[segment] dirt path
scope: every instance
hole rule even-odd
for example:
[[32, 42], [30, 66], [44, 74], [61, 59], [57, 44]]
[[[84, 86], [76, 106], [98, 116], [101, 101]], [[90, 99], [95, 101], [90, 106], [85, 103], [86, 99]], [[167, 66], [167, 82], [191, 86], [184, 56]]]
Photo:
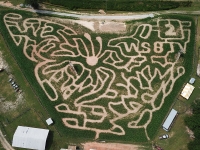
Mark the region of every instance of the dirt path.
[[4, 137], [3, 133], [2, 133], [0, 129], [0, 141], [2, 145], [5, 149], [6, 150], [14, 150], [12, 147], [7, 141]]

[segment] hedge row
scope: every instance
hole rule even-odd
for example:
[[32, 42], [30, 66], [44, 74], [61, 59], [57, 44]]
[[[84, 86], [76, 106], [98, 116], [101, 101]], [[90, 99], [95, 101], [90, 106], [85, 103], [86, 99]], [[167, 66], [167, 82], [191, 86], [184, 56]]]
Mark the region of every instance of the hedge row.
[[42, 2], [48, 2], [52, 4], [63, 6], [71, 10], [84, 9], [102, 9], [106, 10], [125, 11], [150, 11], [167, 10], [176, 8], [181, 6], [186, 7], [190, 7], [192, 3], [191, 1], [178, 1], [180, 2], [174, 1], [144, 1], [126, 0], [71, 0], [65, 1], [67, 0], [58, 0], [60, 1], [52, 0], [39, 0]]

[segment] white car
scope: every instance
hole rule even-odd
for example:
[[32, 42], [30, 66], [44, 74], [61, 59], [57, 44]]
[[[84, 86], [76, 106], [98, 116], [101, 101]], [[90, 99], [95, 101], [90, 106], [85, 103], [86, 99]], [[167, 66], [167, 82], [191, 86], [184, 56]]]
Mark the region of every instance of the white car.
[[159, 136], [159, 139], [168, 139], [169, 137], [169, 135], [168, 134], [164, 134], [164, 135]]

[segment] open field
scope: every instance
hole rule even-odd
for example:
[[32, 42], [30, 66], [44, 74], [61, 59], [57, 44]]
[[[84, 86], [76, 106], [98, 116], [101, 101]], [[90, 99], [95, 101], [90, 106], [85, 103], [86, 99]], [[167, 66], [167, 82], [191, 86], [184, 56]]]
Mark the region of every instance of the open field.
[[[0, 16], [5, 20], [1, 25], [2, 33], [7, 41], [14, 41], [8, 45], [11, 52], [19, 64], [20, 68], [38, 96], [39, 100], [48, 111], [55, 121], [55, 126], [62, 134], [71, 140], [79, 138], [87, 140], [98, 139], [129, 142], [144, 142], [153, 138], [163, 119], [174, 101], [178, 92], [172, 89], [180, 89], [190, 74], [192, 63], [193, 51], [189, 51], [193, 46], [194, 32], [192, 29], [194, 25], [193, 21], [188, 17], [168, 16], [163, 16], [159, 19], [148, 19], [136, 22], [129, 22], [130, 28], [130, 32], [123, 34], [96, 34], [80, 26], [72, 26], [69, 24], [62, 24], [38, 18], [32, 14], [28, 14], [22, 15], [21, 11], [16, 11], [16, 13], [4, 12]], [[181, 48], [186, 54], [176, 61], [176, 57]], [[75, 72], [69, 64], [69, 59], [74, 66]]]

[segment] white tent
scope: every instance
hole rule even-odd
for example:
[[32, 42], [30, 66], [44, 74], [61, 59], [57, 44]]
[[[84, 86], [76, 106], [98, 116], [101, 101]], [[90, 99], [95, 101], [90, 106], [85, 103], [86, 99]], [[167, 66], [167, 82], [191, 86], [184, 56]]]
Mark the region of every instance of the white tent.
[[176, 110], [172, 109], [168, 116], [163, 124], [163, 128], [165, 131], [169, 131], [170, 128], [175, 118], [178, 113]]
[[189, 98], [193, 91], [195, 87], [188, 83], [187, 83], [181, 93], [181, 97], [182, 96], [187, 99], [189, 99]]
[[14, 134], [12, 144], [13, 147], [17, 147], [30, 149], [41, 150], [45, 150], [46, 141], [49, 131], [50, 130], [44, 129], [34, 128], [30, 127], [18, 126]]
[[53, 124], [53, 120], [50, 118], [49, 117], [46, 121], [47, 124], [49, 125]]

